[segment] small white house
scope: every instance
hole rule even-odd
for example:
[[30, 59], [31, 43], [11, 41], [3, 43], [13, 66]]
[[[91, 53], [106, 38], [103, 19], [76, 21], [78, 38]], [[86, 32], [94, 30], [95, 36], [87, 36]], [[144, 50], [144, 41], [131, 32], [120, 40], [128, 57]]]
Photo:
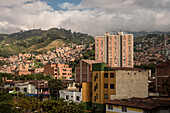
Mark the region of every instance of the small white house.
[[67, 101], [72, 100], [77, 103], [83, 102], [82, 101], [82, 89], [83, 88], [79, 87], [79, 83], [71, 82], [73, 83], [69, 83], [68, 87], [64, 90], [60, 90], [59, 92], [60, 96], [60, 98], [63, 98]]
[[60, 94], [60, 98], [63, 98], [67, 101], [72, 100], [77, 103], [83, 102], [82, 101], [82, 89], [81, 92], [71, 91], [64, 90], [60, 90], [59, 93]]

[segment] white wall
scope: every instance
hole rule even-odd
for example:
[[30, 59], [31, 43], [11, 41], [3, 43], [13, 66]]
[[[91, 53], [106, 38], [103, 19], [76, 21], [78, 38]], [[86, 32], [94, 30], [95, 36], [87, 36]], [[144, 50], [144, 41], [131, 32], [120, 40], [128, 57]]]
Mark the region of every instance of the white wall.
[[[78, 103], [82, 102], [82, 93], [80, 92], [75, 92], [63, 90], [61, 90], [59, 91], [60, 97], [60, 98], [64, 98], [66, 101], [71, 100], [73, 100], [73, 101]], [[79, 97], [79, 101], [75, 98], [78, 96]], [[67, 100], [66, 97], [68, 94], [69, 99]]]

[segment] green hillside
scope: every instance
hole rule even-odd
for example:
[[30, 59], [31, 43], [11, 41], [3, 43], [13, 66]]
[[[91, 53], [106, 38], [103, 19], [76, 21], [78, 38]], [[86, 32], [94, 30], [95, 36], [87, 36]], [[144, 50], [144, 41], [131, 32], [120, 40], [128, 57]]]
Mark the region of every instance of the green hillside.
[[[146, 51], [144, 52], [149, 52], [148, 49], [152, 48], [157, 49], [157, 48], [161, 49], [157, 52], [160, 52], [162, 48], [164, 50], [165, 34], [150, 34], [145, 36], [140, 37], [136, 37], [134, 40], [134, 52], [142, 52]], [[170, 34], [166, 34], [167, 36], [167, 45], [170, 44], [169, 39], [170, 41]], [[140, 48], [138, 48], [139, 46], [140, 44]]]
[[30, 52], [41, 53], [50, 50], [60, 47], [61, 47], [70, 43], [77, 44], [83, 43], [84, 44], [89, 44], [94, 42], [94, 38], [93, 37], [86, 34], [85, 34], [74, 32], [72, 34], [71, 30], [61, 29], [56, 28], [52, 28], [48, 30], [45, 30], [37, 29], [26, 31], [21, 31], [17, 33], [9, 34], [0, 34], [0, 56], [8, 57], [6, 56], [17, 54], [21, 52]]

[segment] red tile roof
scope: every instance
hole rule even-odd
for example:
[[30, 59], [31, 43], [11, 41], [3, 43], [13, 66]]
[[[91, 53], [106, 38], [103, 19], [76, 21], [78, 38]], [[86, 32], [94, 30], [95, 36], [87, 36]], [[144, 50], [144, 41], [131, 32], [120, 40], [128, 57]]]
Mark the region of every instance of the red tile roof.
[[106, 104], [110, 104], [124, 106], [139, 108], [144, 109], [152, 109], [158, 107], [164, 106], [165, 107], [169, 107], [170, 105], [170, 99], [167, 99], [165, 100], [157, 98], [158, 99], [154, 99], [144, 98], [146, 99], [140, 98], [133, 98], [129, 99], [115, 100], [112, 100]]

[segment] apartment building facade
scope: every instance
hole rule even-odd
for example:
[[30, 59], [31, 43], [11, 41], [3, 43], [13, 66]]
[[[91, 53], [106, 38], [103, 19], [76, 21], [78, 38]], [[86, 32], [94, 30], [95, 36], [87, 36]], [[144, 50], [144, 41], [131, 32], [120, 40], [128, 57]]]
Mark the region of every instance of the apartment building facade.
[[62, 64], [58, 63], [59, 64], [46, 63], [48, 64], [44, 65], [44, 74], [47, 75], [47, 74], [52, 75], [57, 79], [70, 79], [71, 76], [72, 78], [72, 68], [69, 67], [69, 65]]
[[[105, 109], [105, 103], [109, 102], [110, 100], [119, 99], [126, 99], [130, 98], [135, 97], [145, 98], [148, 97], [148, 74], [150, 74], [149, 71], [133, 68], [126, 68], [116, 67], [118, 68], [112, 67], [108, 67], [106, 63], [97, 63], [92, 65], [92, 82], [90, 83], [82, 83], [82, 101], [86, 104], [87, 108], [95, 110], [92, 112], [98, 112], [102, 113], [106, 112]], [[86, 95], [91, 95], [87, 97]]]
[[92, 64], [98, 63], [102, 63], [94, 60], [87, 60], [83, 59], [81, 60], [80, 60], [79, 64], [75, 69], [75, 81], [80, 83], [85, 82], [91, 82], [92, 67]]
[[133, 34], [123, 34], [123, 32], [118, 32], [118, 34], [114, 35], [110, 35], [110, 34], [106, 32], [105, 35], [106, 36], [96, 36], [95, 39], [95, 60], [100, 61], [107, 63], [110, 67], [133, 67]]

